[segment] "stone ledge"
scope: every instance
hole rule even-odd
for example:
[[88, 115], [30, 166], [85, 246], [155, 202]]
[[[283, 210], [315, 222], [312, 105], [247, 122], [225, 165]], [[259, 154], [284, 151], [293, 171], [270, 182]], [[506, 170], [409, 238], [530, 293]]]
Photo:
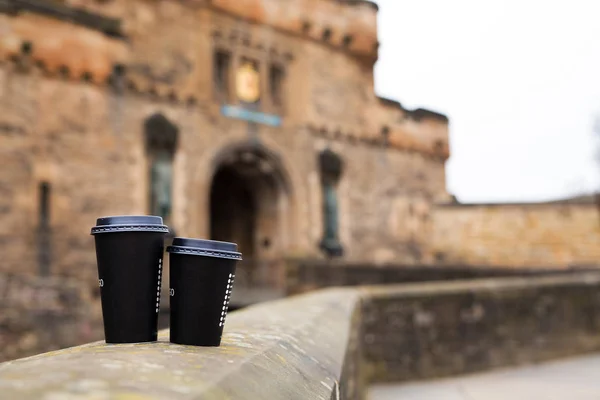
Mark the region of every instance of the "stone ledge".
[[0, 391], [2, 398], [17, 399], [270, 399], [362, 399], [367, 383], [431, 378], [475, 372], [497, 367], [531, 363], [600, 350], [600, 272], [588, 272], [545, 276], [501, 278], [326, 290], [255, 306], [233, 313], [228, 320], [222, 346], [218, 348], [204, 348], [169, 344], [166, 330], [161, 333], [159, 343], [122, 345], [108, 345], [100, 342], [0, 364]]
[[362, 362], [369, 382], [393, 382], [436, 378], [480, 372], [494, 368], [536, 363], [600, 350], [600, 272], [588, 272], [536, 277], [501, 278], [362, 288], [361, 325], [363, 340]]
[[[533, 277], [565, 275], [571, 275], [581, 272], [595, 272], [600, 271], [600, 267], [588, 266], [557, 267], [537, 265], [525, 267], [517, 267], [509, 265], [479, 265], [449, 264], [422, 264], [382, 263], [375, 265], [366, 261], [331, 261], [315, 259], [288, 259], [286, 263], [286, 291], [287, 295], [303, 293], [326, 287], [357, 286], [367, 286], [433, 282], [466, 281], [477, 279], [517, 277]], [[388, 285], [385, 290], [391, 290]]]
[[340, 380], [352, 324], [356, 319], [352, 318], [358, 295], [353, 290], [333, 289], [314, 294], [252, 307], [230, 314], [221, 348], [209, 348], [175, 345], [168, 342], [168, 332], [161, 331], [158, 343], [122, 345], [109, 345], [99, 342], [0, 364], [0, 392], [3, 398], [26, 399], [134, 399], [328, 399], [338, 398]]
[[474, 294], [478, 292], [493, 292], [497, 294], [504, 292], [525, 290], [534, 288], [539, 289], [547, 287], [555, 287], [575, 285], [584, 286], [600, 285], [600, 272], [585, 272], [568, 275], [558, 272], [557, 274], [548, 276], [522, 277], [507, 277], [500, 279], [493, 278], [447, 282], [418, 283], [407, 285], [381, 286], [364, 286], [360, 288], [364, 297], [371, 299], [385, 298], [390, 299], [399, 297], [408, 298], [416, 296], [423, 297], [429, 296], [433, 297], [444, 296], [459, 293], [467, 293]]

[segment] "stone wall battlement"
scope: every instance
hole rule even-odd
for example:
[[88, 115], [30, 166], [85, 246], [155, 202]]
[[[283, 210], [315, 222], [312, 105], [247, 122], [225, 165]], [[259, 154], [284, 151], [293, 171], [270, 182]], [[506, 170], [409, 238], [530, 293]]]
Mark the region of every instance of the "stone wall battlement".
[[293, 1], [270, 0], [213, 0], [209, 2], [214, 8], [249, 20], [256, 23], [267, 25], [304, 38], [320, 42], [334, 48], [341, 49], [354, 55], [362, 57], [370, 63], [374, 63], [377, 58], [378, 43], [377, 36], [377, 8], [374, 3], [367, 1], [297, 0]]
[[73, 22], [83, 23], [112, 36], [134, 36], [139, 33], [139, 28], [149, 16], [148, 14], [156, 11], [170, 13], [180, 5], [190, 10], [199, 23], [203, 23], [203, 11], [227, 14], [253, 24], [257, 24], [308, 40], [320, 41], [324, 44], [364, 58], [372, 63], [376, 60], [378, 47], [376, 17], [378, 8], [375, 3], [365, 0], [296, 0], [292, 1], [270, 0], [205, 0], [179, 1], [167, 0], [163, 2], [115, 0], [108, 2], [96, 0], [64, 0], [60, 2], [49, 2], [41, 0], [18, 0], [0, 8], [0, 12], [5, 11], [13, 14], [34, 12], [49, 15]]
[[256, 24], [268, 26], [305, 39], [317, 41], [334, 48], [349, 52], [351, 54], [365, 58], [368, 62], [373, 63], [377, 58], [378, 43], [377, 38], [377, 13], [378, 9], [375, 3], [364, 0], [296, 0], [292, 1], [270, 0], [207, 0], [194, 2], [198, 4], [204, 4], [212, 9], [230, 14]]
[[106, 83], [113, 71], [115, 65], [124, 63], [129, 50], [123, 41], [109, 37], [98, 31], [57, 19], [42, 15], [29, 13], [23, 15], [13, 16], [0, 13], [0, 61], [10, 61], [23, 71], [38, 71], [48, 76], [59, 76], [66, 79], [79, 80], [86, 80], [99, 84]]
[[[215, 64], [218, 50], [228, 54], [231, 71], [238, 67], [240, 60], [252, 59], [261, 65], [262, 93], [269, 93], [269, 65], [278, 65], [287, 80], [281, 89], [288, 93], [281, 105], [266, 96], [261, 101], [261, 111], [284, 115], [286, 123], [309, 128], [327, 139], [355, 141], [406, 150], [444, 161], [448, 158], [448, 122], [446, 116], [426, 110], [406, 110], [394, 101], [378, 99], [374, 94], [372, 69], [377, 56], [376, 6], [367, 1], [299, 0], [284, 2], [276, 0], [221, 0], [184, 2], [174, 1], [151, 2], [146, 0], [124, 1], [71, 0], [55, 3], [42, 0], [18, 0], [0, 8], [0, 62], [10, 69], [47, 78], [89, 82], [94, 85], [107, 86], [121, 94], [127, 93], [145, 97], [148, 101], [187, 106], [201, 104], [215, 117], [219, 116], [221, 102], [236, 102], [230, 87], [226, 96], [215, 95]], [[228, 85], [233, 87], [234, 73], [229, 71]]]

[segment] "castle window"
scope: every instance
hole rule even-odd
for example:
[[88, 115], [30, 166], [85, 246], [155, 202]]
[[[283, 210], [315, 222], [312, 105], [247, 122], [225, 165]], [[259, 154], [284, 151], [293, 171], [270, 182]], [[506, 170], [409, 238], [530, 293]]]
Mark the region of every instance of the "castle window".
[[339, 238], [338, 213], [338, 201], [337, 186], [342, 174], [343, 168], [343, 163], [341, 157], [329, 149], [324, 149], [318, 156], [321, 178], [323, 201], [323, 236], [320, 245], [321, 250], [329, 257], [338, 257], [342, 256], [344, 251]]
[[352, 35], [345, 35], [342, 40], [342, 43], [343, 47], [349, 47], [351, 44], [353, 39]]
[[278, 106], [282, 106], [283, 102], [284, 89], [283, 86], [285, 75], [283, 67], [274, 64], [270, 66], [269, 75], [269, 83], [270, 95], [273, 105]]
[[384, 146], [388, 146], [389, 142], [390, 129], [388, 125], [382, 127], [381, 132], [383, 142]]
[[171, 223], [171, 215], [173, 200], [172, 186], [173, 178], [173, 162], [178, 143], [179, 129], [161, 114], [154, 114], [146, 120], [144, 125], [145, 131], [146, 151], [148, 159], [149, 169], [148, 173], [149, 177], [149, 210], [151, 214], [161, 216], [167, 224]]
[[214, 76], [215, 94], [218, 100], [226, 101], [229, 99], [230, 83], [231, 55], [227, 52], [221, 50], [217, 50], [214, 55], [213, 72]]
[[50, 273], [50, 265], [51, 261], [50, 252], [51, 246], [50, 213], [51, 185], [47, 182], [40, 182], [38, 186], [38, 198], [39, 200], [38, 209], [38, 265], [39, 275], [44, 276], [48, 276]]
[[23, 41], [21, 45], [21, 50], [22, 54], [26, 55], [30, 55], [32, 52], [33, 45], [32, 44], [30, 41]]
[[50, 209], [50, 197], [51, 187], [48, 182], [41, 182], [39, 185], [39, 227], [49, 227]]
[[434, 152], [439, 153], [443, 151], [445, 146], [444, 145], [444, 141], [440, 140], [435, 140], [433, 148]]
[[304, 21], [302, 25], [302, 32], [306, 34], [308, 34], [310, 32], [311, 28], [311, 23], [307, 21]]

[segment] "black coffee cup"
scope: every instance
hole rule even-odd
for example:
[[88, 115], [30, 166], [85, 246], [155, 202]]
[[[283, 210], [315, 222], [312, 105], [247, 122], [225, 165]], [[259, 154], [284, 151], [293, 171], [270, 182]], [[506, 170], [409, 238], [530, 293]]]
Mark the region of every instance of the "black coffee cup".
[[202, 346], [219, 346], [234, 282], [236, 262], [241, 259], [241, 253], [237, 252], [237, 245], [233, 243], [175, 237], [171, 246], [166, 248], [170, 258], [170, 342], [180, 344]]
[[106, 343], [129, 343], [157, 341], [157, 330], [164, 246], [164, 237], [168, 231], [161, 217], [153, 216], [114, 216], [97, 219], [97, 225], [90, 231], [95, 240], [105, 337]]

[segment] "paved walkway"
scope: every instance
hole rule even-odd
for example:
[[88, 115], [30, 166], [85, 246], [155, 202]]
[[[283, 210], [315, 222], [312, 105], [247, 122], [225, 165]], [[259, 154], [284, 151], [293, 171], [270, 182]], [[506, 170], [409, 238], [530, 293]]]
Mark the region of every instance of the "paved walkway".
[[478, 374], [445, 379], [404, 384], [374, 386], [369, 393], [368, 400], [553, 400], [600, 400], [600, 354], [569, 359], [534, 366], [500, 370]]

